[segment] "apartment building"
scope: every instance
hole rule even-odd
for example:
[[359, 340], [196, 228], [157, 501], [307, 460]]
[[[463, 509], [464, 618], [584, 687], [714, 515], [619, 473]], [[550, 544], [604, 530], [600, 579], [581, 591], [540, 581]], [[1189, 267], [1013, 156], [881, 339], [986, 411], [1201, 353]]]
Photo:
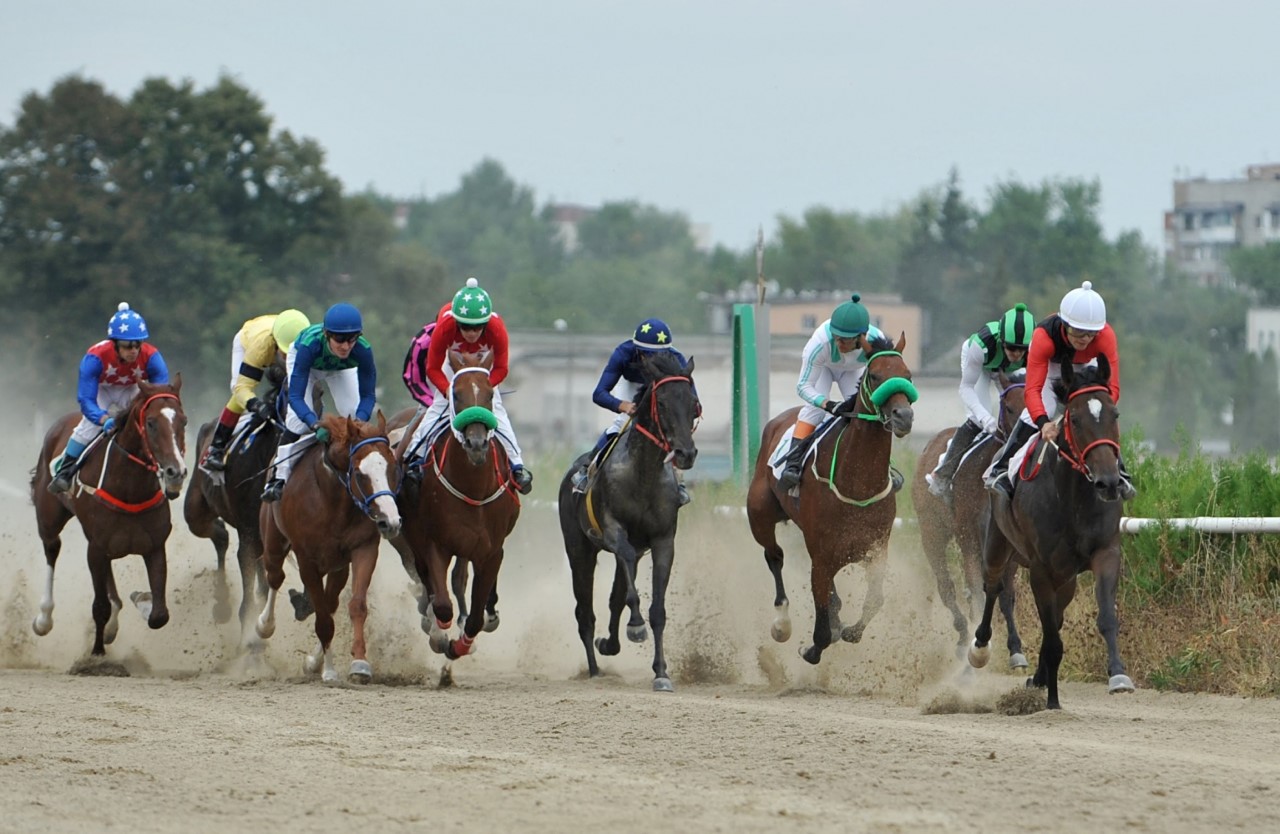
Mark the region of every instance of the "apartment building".
[[1249, 165], [1243, 179], [1213, 180], [1202, 178], [1175, 180], [1173, 190], [1173, 209], [1165, 212], [1165, 251], [1170, 264], [1192, 275], [1204, 286], [1235, 286], [1226, 263], [1227, 252], [1240, 247], [1261, 246], [1280, 239], [1280, 164]]

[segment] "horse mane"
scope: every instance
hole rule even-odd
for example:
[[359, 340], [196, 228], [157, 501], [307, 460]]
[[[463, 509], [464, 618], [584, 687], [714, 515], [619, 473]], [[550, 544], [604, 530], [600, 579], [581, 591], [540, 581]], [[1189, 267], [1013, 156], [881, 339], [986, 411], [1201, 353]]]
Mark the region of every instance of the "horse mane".
[[674, 353], [663, 351], [652, 353], [642, 365], [648, 373], [646, 375], [650, 377], [648, 381], [653, 382], [663, 377], [683, 375], [686, 367]]
[[895, 344], [889, 337], [884, 335], [873, 337], [868, 333], [865, 340], [870, 349], [869, 354], [886, 351], [895, 351]]

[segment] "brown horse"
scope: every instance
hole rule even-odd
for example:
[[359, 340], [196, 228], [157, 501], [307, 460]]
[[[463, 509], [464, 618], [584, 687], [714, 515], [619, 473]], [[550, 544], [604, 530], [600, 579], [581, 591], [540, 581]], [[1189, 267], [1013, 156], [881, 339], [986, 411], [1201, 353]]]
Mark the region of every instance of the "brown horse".
[[986, 595], [983, 615], [969, 653], [970, 664], [980, 668], [988, 662], [993, 609], [1011, 559], [1028, 568], [1043, 632], [1038, 668], [1027, 686], [1048, 687], [1047, 708], [1059, 710], [1058, 673], [1064, 649], [1060, 635], [1066, 609], [1075, 596], [1078, 574], [1093, 570], [1098, 608], [1097, 626], [1107, 645], [1110, 692], [1129, 692], [1135, 689], [1118, 654], [1116, 595], [1121, 566], [1120, 525], [1121, 516], [1118, 411], [1109, 389], [1110, 366], [1105, 356], [1098, 356], [1098, 365], [1076, 372], [1070, 362], [1062, 364], [1062, 379], [1055, 389], [1066, 406], [1056, 450], [1046, 449], [1038, 439], [1018, 472], [1009, 473], [1020, 479], [1012, 499], [999, 491], [992, 492], [984, 527], [983, 563]]
[[330, 434], [328, 444], [309, 447], [299, 459], [279, 501], [263, 504], [260, 513], [264, 565], [270, 589], [255, 628], [260, 638], [269, 638], [275, 631], [274, 605], [284, 578], [283, 564], [290, 549], [294, 552], [303, 584], [315, 608], [315, 630], [319, 643], [317, 651], [306, 658], [303, 669], [310, 674], [321, 670], [324, 682], [338, 681], [330, 647], [335, 629], [334, 617], [342, 591], [351, 577], [352, 591], [348, 612], [354, 631], [349, 679], [365, 684], [372, 679], [372, 668], [367, 659], [364, 626], [368, 613], [367, 594], [378, 556], [380, 536], [390, 539], [399, 534], [401, 521], [395, 498], [400, 485], [400, 465], [386, 437], [386, 422], [380, 411], [374, 424], [330, 414], [319, 421]]
[[119, 427], [111, 436], [101, 435], [80, 457], [78, 471], [71, 490], [55, 497], [46, 490], [52, 478], [50, 462], [57, 459], [81, 416], [78, 412], [61, 417], [46, 434], [31, 482], [31, 494], [47, 565], [45, 592], [32, 627], [37, 635], [47, 635], [52, 627], [54, 569], [61, 549], [60, 533], [73, 516], [78, 519], [87, 542], [87, 556], [94, 592], [92, 611], [95, 624], [93, 655], [105, 655], [105, 644], [113, 642], [118, 630], [117, 615], [122, 606], [110, 562], [132, 553], [141, 555], [147, 568], [150, 591], [130, 595], [152, 629], [162, 628], [170, 619], [165, 597], [167, 571], [166, 542], [172, 527], [169, 501], [177, 499], [188, 471], [184, 462], [186, 418], [180, 401], [181, 376], [176, 374], [171, 385], [142, 382], [126, 413], [118, 418]]
[[[237, 531], [237, 557], [242, 583], [242, 593], [239, 614], [242, 634], [248, 636], [255, 600], [260, 604], [266, 599], [267, 584], [262, 562], [262, 545], [259, 521], [261, 495], [283, 428], [282, 420], [263, 421], [251, 414], [241, 420], [233, 436], [224, 471], [214, 473], [197, 466], [184, 498], [184, 518], [191, 533], [197, 537], [210, 539], [214, 546], [222, 585], [218, 593], [218, 605], [228, 613], [214, 615], [221, 623], [229, 617], [228, 593], [225, 583], [225, 560], [230, 540], [227, 524]], [[267, 368], [267, 378], [273, 383], [263, 395], [264, 402], [277, 403], [284, 378], [284, 363], [275, 363]], [[201, 426], [197, 438], [196, 460], [201, 461], [217, 423], [212, 421]]]
[[[953, 616], [953, 624], [958, 634], [960, 658], [969, 641], [969, 621], [959, 604], [947, 560], [947, 545], [954, 539], [959, 550], [967, 597], [970, 602], [970, 614], [976, 621], [980, 616], [983, 587], [981, 560], [982, 533], [981, 522], [987, 506], [987, 496], [982, 475], [1023, 411], [1025, 383], [1012, 381], [1002, 373], [997, 376], [1000, 389], [997, 434], [982, 434], [954, 472], [949, 500], [938, 498], [929, 492], [926, 476], [931, 473], [945, 453], [956, 428], [943, 429], [927, 443], [918, 460], [913, 483], [913, 495], [919, 526], [922, 547], [934, 574], [940, 597]], [[1013, 617], [1015, 601], [1013, 581], [1017, 566], [1011, 564], [1000, 597], [1000, 607], [1006, 622], [1010, 669], [1025, 669], [1028, 665]]]
[[[811, 583], [816, 615], [813, 646], [800, 648], [807, 662], [817, 665], [825, 648], [838, 638], [850, 642], [859, 641], [867, 624], [883, 604], [884, 557], [896, 512], [895, 488], [889, 463], [893, 436], [904, 437], [910, 432], [914, 415], [911, 405], [917, 395], [901, 352], [906, 343], [904, 333], [896, 345], [884, 338], [863, 337], [859, 344], [867, 364], [857, 393], [838, 408], [838, 423], [816, 442], [817, 450], [813, 464], [803, 472], [796, 499], [780, 488], [769, 465], [770, 454], [799, 415], [798, 407], [782, 413], [765, 426], [755, 472], [747, 494], [747, 512], [752, 534], [761, 546], [775, 582], [775, 620], [770, 633], [780, 643], [790, 638], [789, 604], [782, 578], [783, 552], [776, 540], [776, 525], [791, 519], [802, 531], [811, 560]], [[833, 579], [842, 567], [867, 559], [868, 588], [860, 621], [851, 626], [842, 626], [838, 615], [841, 604]]]
[[[504, 544], [519, 518], [520, 504], [504, 448], [494, 435], [497, 424], [492, 409], [494, 390], [489, 378], [494, 358], [490, 351], [472, 355], [450, 350], [449, 361], [454, 373], [450, 387], [452, 425], [434, 438], [429, 435], [420, 485], [408, 487], [400, 497], [404, 517], [403, 540], [410, 551], [432, 613], [429, 619], [422, 600], [419, 607], [427, 626], [430, 647], [451, 661], [469, 654], [477, 635], [486, 628], [486, 605], [496, 599], [495, 588], [504, 556]], [[454, 607], [446, 578], [449, 566], [456, 557], [455, 578], [468, 562], [474, 570], [469, 611], [457, 638], [448, 636], [454, 622]], [[448, 664], [441, 679], [449, 680]]]

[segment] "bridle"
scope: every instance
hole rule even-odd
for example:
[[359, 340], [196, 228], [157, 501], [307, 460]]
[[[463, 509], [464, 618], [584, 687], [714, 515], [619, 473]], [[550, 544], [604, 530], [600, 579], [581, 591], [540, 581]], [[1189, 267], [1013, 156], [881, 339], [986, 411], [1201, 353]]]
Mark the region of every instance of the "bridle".
[[398, 497], [399, 483], [395, 491], [389, 490], [380, 490], [367, 495], [359, 484], [359, 479], [355, 477], [356, 457], [357, 451], [363, 447], [377, 443], [386, 444], [390, 450], [390, 443], [387, 436], [376, 436], [363, 439], [350, 447], [348, 458], [348, 464], [346, 473], [338, 472], [329, 460], [327, 448], [325, 452], [325, 459], [338, 475], [354, 504], [367, 516], [372, 517], [372, 507], [377, 498], [385, 496], [390, 497], [393, 501]]
[[[1085, 460], [1087, 454], [1096, 447], [1108, 446], [1114, 449], [1118, 459], [1120, 455], [1120, 443], [1109, 438], [1097, 439], [1080, 449], [1071, 427], [1070, 415], [1064, 410], [1062, 434], [1065, 443], [1056, 446], [1059, 455], [1067, 461], [1073, 469], [1081, 473], [1091, 484], [1095, 480]], [[1090, 385], [1071, 392], [1067, 399], [1068, 404], [1079, 395], [1092, 392], [1102, 392], [1110, 396], [1110, 389], [1104, 385]]]
[[1007, 405], [1007, 396], [1014, 390], [1020, 388], [1025, 389], [1025, 382], [1019, 382], [1017, 383], [1011, 383], [1002, 390], [999, 396], [999, 412], [997, 420], [997, 429], [1001, 436], [1008, 436], [1004, 429], [1006, 418], [1011, 412]]
[[867, 367], [862, 375], [858, 396], [860, 410], [853, 415], [858, 419], [880, 422], [884, 430], [891, 430], [891, 417], [883, 411], [883, 406], [894, 394], [903, 393], [911, 404], [918, 400], [918, 393], [911, 381], [903, 376], [890, 377], [872, 389], [869, 383], [871, 365], [877, 358], [889, 356], [901, 357], [901, 353], [894, 350], [883, 350], [872, 354], [867, 360]]
[[[147, 409], [152, 402], [164, 399], [172, 399], [180, 402], [177, 395], [170, 393], [158, 393], [150, 396], [139, 406], [136, 422], [142, 445], [141, 457], [119, 445], [120, 451], [126, 455], [129, 460], [143, 467], [151, 472], [158, 472], [159, 464], [151, 448], [145, 423]], [[115, 437], [112, 437], [110, 446], [116, 445]]]
[[[651, 384], [645, 394], [649, 404], [649, 419], [657, 433], [652, 432], [639, 422], [633, 421], [632, 425], [634, 429], [647, 439], [654, 443], [663, 453], [669, 456], [672, 454], [672, 445], [662, 424], [658, 409], [658, 390], [662, 385], [675, 382], [681, 382], [688, 383], [692, 392], [692, 381], [688, 376], [678, 375], [673, 375], [660, 378]], [[701, 415], [701, 406], [695, 399], [696, 406], [695, 423], [691, 431], [696, 431], [697, 421]]]

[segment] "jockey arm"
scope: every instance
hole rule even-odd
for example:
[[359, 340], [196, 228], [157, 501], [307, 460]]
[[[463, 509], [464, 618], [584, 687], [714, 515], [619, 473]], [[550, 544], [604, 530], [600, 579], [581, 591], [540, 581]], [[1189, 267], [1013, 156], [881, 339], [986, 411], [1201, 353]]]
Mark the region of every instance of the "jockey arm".
[[496, 387], [505, 380], [509, 372], [509, 339], [507, 330], [504, 323], [499, 315], [494, 314], [487, 324], [482, 340], [490, 346], [494, 354], [493, 366], [489, 375], [490, 382]]
[[1115, 331], [1108, 323], [1089, 346], [1088, 350], [1093, 351], [1090, 360], [1100, 354], [1106, 356], [1110, 364], [1110, 373], [1108, 386], [1113, 400], [1117, 405], [1120, 401], [1120, 361], [1118, 355], [1118, 345]]
[[611, 393], [613, 389], [623, 377], [626, 366], [632, 357], [633, 352], [627, 349], [629, 342], [624, 342], [615, 348], [602, 373], [593, 392], [592, 397], [593, 402], [599, 406], [613, 412], [618, 413], [622, 401]]
[[158, 350], [152, 354], [147, 363], [146, 368], [146, 372], [148, 381], [155, 384], [169, 384], [170, 378], [167, 366]]
[[1036, 328], [1027, 355], [1026, 365], [1025, 400], [1028, 415], [1038, 429], [1050, 420], [1045, 409], [1042, 392], [1047, 378], [1049, 364], [1052, 360], [1055, 350], [1055, 346], [1052, 339], [1044, 329]]
[[995, 433], [997, 426], [996, 419], [985, 406], [976, 386], [988, 380], [988, 375], [984, 367], [986, 357], [982, 345], [973, 340], [967, 340], [962, 347], [961, 352], [962, 377], [959, 387], [959, 394], [970, 420], [988, 433]]
[[437, 324], [429, 345], [426, 366], [426, 377], [437, 393], [449, 392], [449, 380], [443, 369], [449, 348], [460, 340], [460, 336], [452, 313], [446, 310], [441, 312], [437, 320]]
[[77, 391], [77, 397], [82, 415], [96, 425], [100, 425], [108, 416], [107, 412], [99, 406], [97, 401], [100, 377], [104, 369], [103, 362], [96, 356], [90, 353], [82, 358], [79, 369], [79, 375]]
[[834, 339], [827, 336], [827, 327], [824, 325], [817, 330], [806, 344], [802, 352], [802, 365], [796, 388], [797, 392], [803, 401], [820, 409], [828, 397], [828, 392], [818, 390], [814, 383], [819, 376], [828, 354], [835, 349]]
[[369, 421], [376, 403], [376, 386], [377, 378], [374, 357], [372, 349], [358, 343], [350, 355], [357, 360], [357, 366], [359, 401], [354, 415], [356, 419], [365, 422]]
[[310, 381], [310, 371], [322, 346], [320, 342], [307, 344], [300, 340], [295, 343], [294, 367], [289, 379], [288, 388], [289, 407], [304, 425], [311, 425], [318, 420], [318, 416], [307, 404], [305, 397]]

